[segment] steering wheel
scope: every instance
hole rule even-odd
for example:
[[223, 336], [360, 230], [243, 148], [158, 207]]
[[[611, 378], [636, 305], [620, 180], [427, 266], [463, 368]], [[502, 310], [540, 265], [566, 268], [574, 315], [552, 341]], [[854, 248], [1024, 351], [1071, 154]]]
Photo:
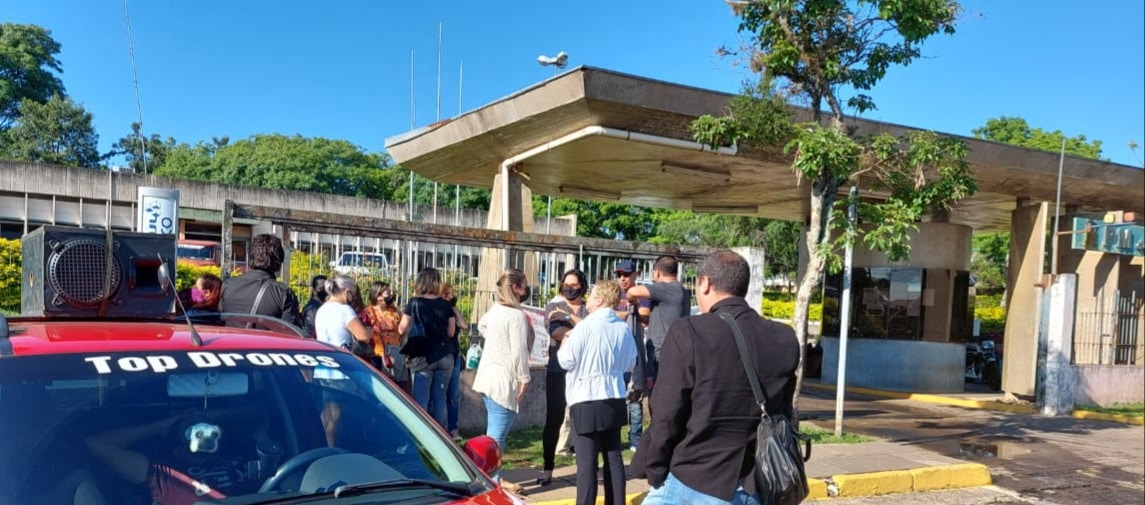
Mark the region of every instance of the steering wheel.
[[283, 483], [296, 476], [301, 481], [302, 474], [314, 462], [324, 457], [341, 454], [345, 454], [349, 451], [335, 447], [320, 447], [303, 452], [282, 463], [276, 470], [275, 474], [268, 478], [259, 489], [258, 493], [266, 493], [280, 490]]

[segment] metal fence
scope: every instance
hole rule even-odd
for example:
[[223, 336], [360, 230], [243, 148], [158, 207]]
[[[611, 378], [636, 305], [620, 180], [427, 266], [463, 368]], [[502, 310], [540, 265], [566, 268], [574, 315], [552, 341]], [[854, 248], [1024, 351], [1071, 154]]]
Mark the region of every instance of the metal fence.
[[1078, 312], [1075, 324], [1075, 334], [1073, 346], [1073, 364], [1110, 365], [1130, 365], [1141, 366], [1145, 365], [1145, 319], [1141, 309], [1141, 300], [1137, 298], [1135, 293], [1125, 297], [1116, 292], [1107, 302], [1098, 304], [1098, 310]]

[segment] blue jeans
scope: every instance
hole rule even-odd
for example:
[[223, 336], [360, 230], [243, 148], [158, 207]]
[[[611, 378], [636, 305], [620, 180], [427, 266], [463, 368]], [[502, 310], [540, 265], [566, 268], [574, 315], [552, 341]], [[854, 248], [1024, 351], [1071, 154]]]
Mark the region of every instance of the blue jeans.
[[[637, 447], [643, 431], [643, 405], [642, 400], [637, 402], [628, 402], [629, 430], [629, 440], [630, 446], [634, 449]], [[631, 373], [624, 373], [624, 382], [631, 385]]]
[[484, 402], [487, 413], [487, 428], [486, 435], [494, 439], [497, 443], [504, 455], [508, 435], [517, 414], [517, 413], [496, 403], [487, 396], [483, 395]]
[[643, 431], [643, 400], [635, 402], [630, 402], [627, 404], [628, 408], [629, 424], [629, 435], [630, 447], [635, 449], [638, 445]]
[[460, 355], [456, 355], [454, 361], [453, 372], [448, 383], [446, 395], [448, 426], [448, 431], [452, 432], [458, 429], [460, 397], [460, 390], [459, 385], [461, 369], [461, 364], [464, 358]]
[[447, 427], [446, 392], [450, 376], [453, 370], [453, 355], [448, 355], [432, 363], [426, 368], [412, 374], [413, 384], [412, 388], [413, 398], [422, 408], [427, 410], [440, 426]]
[[726, 501], [722, 499], [702, 493], [684, 484], [670, 474], [661, 487], [651, 489], [644, 500], [642, 505], [661, 505], [665, 504], [694, 505], [759, 505], [759, 501], [753, 496], [747, 494], [742, 485], [737, 488], [731, 501]]

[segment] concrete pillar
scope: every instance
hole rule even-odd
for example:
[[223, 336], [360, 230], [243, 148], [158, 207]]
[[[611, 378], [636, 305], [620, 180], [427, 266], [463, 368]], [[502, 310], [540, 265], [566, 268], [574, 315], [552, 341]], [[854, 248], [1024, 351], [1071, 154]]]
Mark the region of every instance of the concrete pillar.
[[[485, 228], [524, 232], [533, 232], [532, 196], [531, 191], [518, 174], [510, 170], [506, 172], [508, 176], [507, 181], [502, 179], [505, 173], [499, 174], [494, 178], [490, 207]], [[521, 268], [534, 286], [538, 283], [538, 263], [535, 259], [537, 253], [529, 253], [535, 260], [529, 261], [525, 252], [502, 249], [483, 248], [478, 275], [478, 283], [471, 320], [477, 320], [491, 307], [495, 300], [496, 282], [502, 272], [508, 267]]]
[[1044, 346], [1044, 358], [1039, 355], [1039, 361], [1044, 362], [1044, 366], [1039, 368], [1039, 392], [1038, 399], [1041, 414], [1048, 416], [1070, 415], [1074, 406], [1074, 389], [1077, 378], [1071, 361], [1077, 282], [1078, 275], [1064, 274], [1057, 277], [1046, 291], [1044, 317], [1045, 323], [1042, 327]]
[[762, 313], [762, 298], [766, 276], [765, 275], [765, 252], [764, 248], [758, 247], [738, 247], [732, 249], [746, 259], [749, 265], [751, 273], [749, 286], [746, 299], [750, 306], [758, 313]]
[[1013, 211], [1011, 217], [1011, 239], [1007, 280], [1007, 316], [1003, 346], [1003, 370], [1002, 389], [1012, 395], [1034, 396], [1038, 346], [1038, 331], [1041, 321], [1038, 316], [1042, 289], [1038, 287], [1044, 271], [1048, 206], [1044, 202], [1036, 205], [1022, 206]]
[[224, 201], [221, 223], [221, 238], [220, 277], [224, 280], [228, 279], [234, 267], [233, 260], [233, 238], [234, 216], [234, 202], [228, 199]]

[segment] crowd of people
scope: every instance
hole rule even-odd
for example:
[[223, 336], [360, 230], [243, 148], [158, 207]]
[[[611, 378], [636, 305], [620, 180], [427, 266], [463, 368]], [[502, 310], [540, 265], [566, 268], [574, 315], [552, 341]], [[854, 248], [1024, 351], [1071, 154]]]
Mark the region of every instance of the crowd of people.
[[[734, 251], [721, 251], [708, 256], [698, 267], [694, 295], [702, 314], [690, 317], [693, 293], [679, 282], [679, 263], [673, 256], [662, 256], [653, 263], [651, 284], [638, 284], [636, 264], [628, 259], [616, 264], [613, 278], [590, 281], [582, 271], [573, 268], [563, 273], [557, 294], [544, 307], [549, 346], [545, 377], [545, 420], [542, 435], [543, 468], [535, 484], [550, 485], [558, 453], [576, 454], [578, 504], [596, 503], [598, 474], [603, 469], [604, 502], [609, 505], [624, 503], [626, 476], [622, 453], [633, 450], [631, 474], [647, 477], [652, 489], [644, 503], [753, 503], [754, 427], [760, 414], [729, 326], [718, 314], [729, 315], [752, 336], [753, 357], [768, 399], [767, 411], [790, 415], [798, 348], [791, 328], [762, 319], [744, 300], [751, 274], [746, 261]], [[275, 278], [284, 258], [281, 241], [273, 235], [258, 235], [252, 241], [246, 274], [224, 281], [207, 273], [179, 295], [188, 315], [219, 310], [275, 317], [300, 326], [311, 337], [359, 355], [391, 378], [457, 440], [463, 353], [458, 338], [471, 325], [457, 305], [456, 292], [433, 267], [418, 272], [411, 297], [402, 306], [389, 283], [373, 281], [364, 299], [355, 278], [315, 276], [310, 283], [310, 298], [301, 309], [292, 291]], [[509, 268], [497, 279], [494, 305], [474, 323], [484, 346], [471, 388], [483, 398], [486, 415], [486, 434], [504, 448], [531, 381], [529, 358], [536, 335], [521, 305], [532, 295], [526, 274]], [[621, 432], [627, 425], [629, 446], [622, 447]], [[501, 482], [509, 491], [520, 491], [518, 484]], [[336, 423], [338, 411], [324, 413]]]

